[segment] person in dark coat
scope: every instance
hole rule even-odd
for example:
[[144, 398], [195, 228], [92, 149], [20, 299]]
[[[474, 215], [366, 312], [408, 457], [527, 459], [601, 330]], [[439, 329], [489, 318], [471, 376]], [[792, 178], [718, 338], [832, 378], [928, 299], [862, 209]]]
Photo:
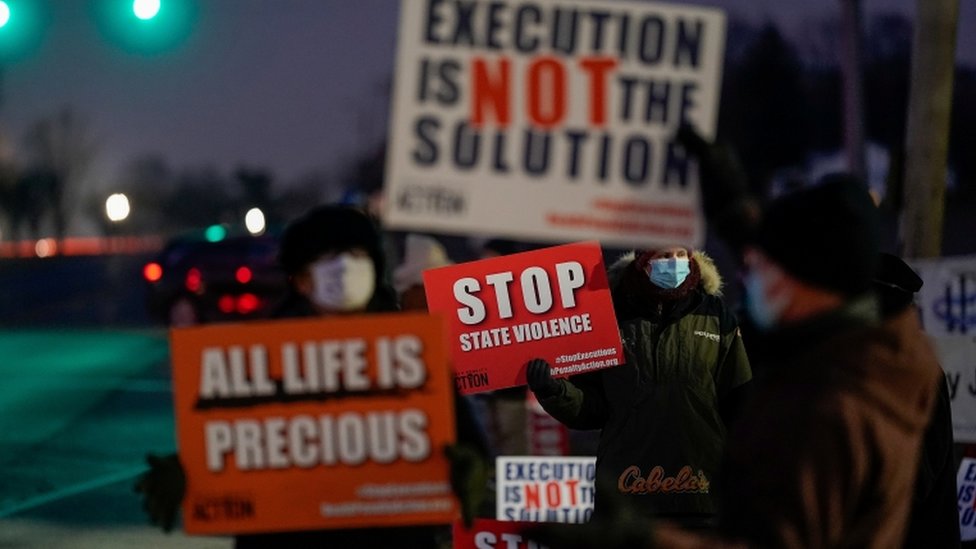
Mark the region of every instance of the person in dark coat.
[[[279, 252], [279, 262], [289, 278], [290, 293], [271, 316], [277, 318], [348, 315], [398, 311], [397, 296], [387, 281], [385, 260], [378, 227], [363, 211], [353, 207], [328, 205], [314, 208], [290, 224], [284, 231]], [[450, 537], [449, 528], [429, 526], [342, 529], [235, 535], [235, 549], [278, 548], [310, 548], [379, 547], [394, 544], [405, 547], [442, 547]], [[474, 484], [484, 477], [489, 451], [465, 401], [457, 399], [458, 444], [446, 450], [451, 461], [452, 487], [461, 501], [462, 512], [468, 520], [480, 501], [468, 501]], [[150, 470], [138, 480], [136, 490], [143, 494], [144, 506], [152, 522], [168, 531], [175, 524], [179, 505], [185, 490], [185, 477], [176, 454], [164, 457], [148, 456]]]
[[[954, 441], [948, 383], [943, 379], [938, 384], [938, 391], [932, 416], [925, 432], [910, 515], [904, 544], [904, 548], [943, 548], [948, 549], [961, 547], [954, 452]], [[918, 315], [913, 301], [915, 294], [922, 288], [923, 281], [908, 264], [895, 255], [884, 253], [879, 257], [879, 267], [873, 282], [875, 292], [878, 296], [883, 317], [895, 319], [902, 315]], [[914, 337], [925, 338], [925, 334], [920, 331]]]
[[[618, 494], [633, 504], [639, 517], [667, 517], [691, 528], [708, 528], [716, 511], [717, 496], [713, 484], [725, 445], [726, 434], [753, 375], [735, 319], [720, 299], [722, 280], [713, 262], [704, 252], [677, 247], [666, 247], [626, 255], [609, 267], [609, 283], [626, 358], [623, 365], [565, 379], [552, 379], [549, 364], [539, 358], [527, 364], [528, 383], [546, 412], [573, 429], [601, 429], [597, 458], [597, 482], [614, 488]], [[602, 490], [596, 494], [594, 518], [606, 514]]]

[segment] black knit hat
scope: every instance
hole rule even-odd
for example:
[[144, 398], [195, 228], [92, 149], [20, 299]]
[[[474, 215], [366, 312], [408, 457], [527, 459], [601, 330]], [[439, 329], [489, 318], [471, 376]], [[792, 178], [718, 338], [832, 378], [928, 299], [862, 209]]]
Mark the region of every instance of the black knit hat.
[[353, 207], [337, 205], [327, 205], [314, 208], [288, 225], [284, 231], [281, 241], [279, 255], [279, 262], [284, 270], [291, 275], [296, 274], [319, 257], [328, 252], [341, 252], [357, 247], [365, 248], [373, 261], [377, 276], [377, 280], [381, 280], [385, 272], [385, 262], [378, 229], [374, 222], [361, 210]]
[[876, 272], [880, 242], [880, 218], [879, 213], [864, 184], [855, 177], [845, 174], [831, 174], [823, 178], [814, 186], [802, 189], [776, 199], [766, 209], [758, 234], [758, 245], [768, 256], [793, 276], [810, 284], [850, 296], [867, 291]]
[[913, 269], [903, 260], [897, 256], [886, 253], [880, 253], [878, 268], [873, 281], [874, 289], [879, 298], [883, 315], [887, 316], [900, 311], [912, 304], [915, 295], [921, 288], [924, 282]]

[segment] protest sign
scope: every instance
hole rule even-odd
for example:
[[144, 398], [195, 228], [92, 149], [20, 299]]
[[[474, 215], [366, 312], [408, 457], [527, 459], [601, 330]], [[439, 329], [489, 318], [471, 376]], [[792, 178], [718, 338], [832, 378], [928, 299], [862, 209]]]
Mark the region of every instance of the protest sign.
[[725, 14], [714, 8], [650, 2], [586, 0], [516, 0], [465, 3], [443, 0], [402, 0], [385, 188], [387, 195], [384, 223], [391, 228], [465, 234], [476, 233], [552, 242], [593, 240], [620, 247], [678, 244], [697, 248], [705, 238], [700, 212], [697, 165], [673, 139], [680, 124], [689, 122], [710, 138], [716, 126], [725, 37]]
[[529, 454], [536, 456], [558, 456], [567, 455], [570, 450], [570, 437], [568, 428], [546, 412], [539, 402], [534, 393], [527, 391], [527, 409], [529, 448]]
[[449, 467], [442, 448], [455, 439], [453, 400], [441, 319], [419, 314], [387, 314], [331, 320], [319, 319], [258, 322], [175, 329], [171, 333], [175, 411], [181, 460], [186, 471], [187, 491], [183, 506], [184, 527], [189, 533], [214, 534], [420, 524], [449, 524], [455, 513], [448, 477]]
[[453, 361], [457, 388], [463, 395], [525, 384], [525, 363], [532, 358], [543, 358], [549, 362], [554, 376], [564, 376], [615, 366], [624, 360], [600, 246], [595, 241], [553, 247], [428, 270], [423, 275], [429, 310], [446, 316], [449, 348]]
[[976, 459], [966, 457], [962, 459], [957, 474], [957, 490], [961, 537], [962, 541], [969, 541], [976, 540], [976, 496], [976, 463]]
[[976, 256], [960, 256], [921, 260], [912, 260], [911, 265], [923, 280], [923, 286], [918, 293], [916, 301], [922, 313], [922, 321], [925, 331], [934, 337], [969, 336], [976, 336]]
[[475, 519], [471, 528], [465, 528], [462, 522], [456, 521], [453, 526], [452, 533], [453, 549], [544, 549], [547, 547], [531, 540], [520, 532], [532, 523], [527, 523], [486, 519]]
[[976, 443], [976, 256], [959, 256], [930, 259], [916, 259], [910, 261], [912, 267], [923, 280], [923, 285], [916, 298], [924, 330], [932, 339], [938, 353], [939, 361], [945, 372], [950, 394], [954, 440], [958, 442]]
[[579, 523], [588, 521], [592, 513], [594, 496], [595, 464], [596, 458], [584, 456], [543, 457], [511, 456], [498, 456], [496, 460], [496, 518], [503, 521]]

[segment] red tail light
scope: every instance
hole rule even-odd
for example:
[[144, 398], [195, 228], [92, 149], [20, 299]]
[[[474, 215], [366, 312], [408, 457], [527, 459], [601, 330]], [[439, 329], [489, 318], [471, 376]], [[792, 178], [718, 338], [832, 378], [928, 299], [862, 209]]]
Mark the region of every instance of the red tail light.
[[222, 295], [218, 300], [218, 307], [222, 313], [229, 314], [235, 311], [235, 301], [233, 296], [229, 295]]
[[260, 308], [261, 304], [260, 298], [253, 294], [247, 293], [239, 296], [237, 300], [237, 312], [241, 314], [249, 314], [254, 312]]
[[235, 277], [238, 282], [242, 284], [247, 284], [252, 278], [252, 273], [251, 269], [246, 266], [242, 266], [237, 269], [235, 273]]
[[158, 263], [154, 262], [150, 262], [144, 266], [143, 273], [144, 278], [149, 282], [155, 282], [159, 281], [162, 277], [163, 271], [162, 266]]
[[185, 279], [185, 287], [191, 292], [195, 293], [200, 291], [202, 287], [202, 274], [197, 268], [192, 268], [187, 271]]

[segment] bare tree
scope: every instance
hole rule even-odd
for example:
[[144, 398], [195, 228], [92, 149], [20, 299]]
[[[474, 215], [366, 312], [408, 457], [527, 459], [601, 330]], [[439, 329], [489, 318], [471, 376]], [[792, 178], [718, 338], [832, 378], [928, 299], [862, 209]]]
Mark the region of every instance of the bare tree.
[[[27, 175], [21, 179], [20, 186], [31, 186], [22, 190], [21, 195], [31, 198], [34, 215], [50, 214], [54, 227], [55, 234], [60, 240], [64, 237], [70, 218], [74, 213], [80, 191], [80, 183], [95, 155], [96, 146], [88, 125], [71, 107], [64, 107], [56, 115], [36, 121], [28, 130], [25, 137], [25, 149], [29, 158]], [[32, 217], [31, 221], [36, 233], [39, 220]]]

